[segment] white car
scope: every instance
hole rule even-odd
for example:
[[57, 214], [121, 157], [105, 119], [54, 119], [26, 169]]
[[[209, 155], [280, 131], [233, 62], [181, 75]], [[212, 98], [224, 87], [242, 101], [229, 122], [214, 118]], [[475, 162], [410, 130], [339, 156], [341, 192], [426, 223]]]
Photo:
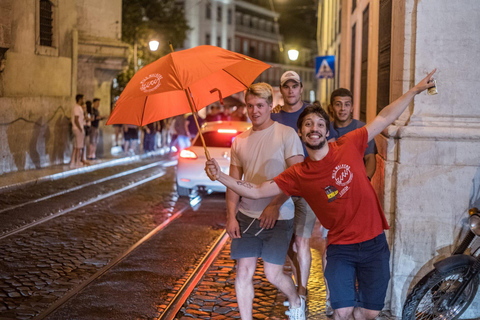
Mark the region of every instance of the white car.
[[[180, 196], [189, 196], [192, 190], [198, 190], [210, 192], [226, 192], [226, 187], [219, 182], [210, 180], [204, 171], [206, 158], [202, 142], [198, 133], [196, 137], [193, 141], [192, 146], [181, 151], [179, 156], [177, 170], [177, 191]], [[230, 158], [230, 148], [235, 137], [239, 134], [247, 130], [251, 127], [251, 123], [238, 121], [219, 121], [215, 122], [208, 122], [203, 125], [201, 129], [207, 148], [211, 157], [216, 159], [221, 168], [222, 172], [229, 174]]]

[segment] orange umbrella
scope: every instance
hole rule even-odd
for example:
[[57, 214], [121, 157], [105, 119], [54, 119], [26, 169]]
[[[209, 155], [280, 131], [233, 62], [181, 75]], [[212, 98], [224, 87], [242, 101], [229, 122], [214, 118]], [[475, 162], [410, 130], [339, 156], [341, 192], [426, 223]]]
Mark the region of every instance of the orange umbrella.
[[268, 69], [270, 65], [244, 55], [213, 46], [204, 45], [189, 49], [171, 53], [140, 69], [132, 78], [120, 96], [106, 124], [131, 124], [142, 126], [163, 119], [178, 115], [197, 111], [218, 100], [220, 95], [225, 97], [246, 89], [264, 70]]

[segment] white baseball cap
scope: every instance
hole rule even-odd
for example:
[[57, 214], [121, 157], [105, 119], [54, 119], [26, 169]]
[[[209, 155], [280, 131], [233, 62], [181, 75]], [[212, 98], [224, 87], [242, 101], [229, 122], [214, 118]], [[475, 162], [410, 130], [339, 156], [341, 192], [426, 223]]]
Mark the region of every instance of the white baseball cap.
[[292, 80], [298, 83], [302, 83], [302, 82], [299, 75], [294, 71], [286, 71], [281, 77], [281, 86], [283, 86], [287, 81]]

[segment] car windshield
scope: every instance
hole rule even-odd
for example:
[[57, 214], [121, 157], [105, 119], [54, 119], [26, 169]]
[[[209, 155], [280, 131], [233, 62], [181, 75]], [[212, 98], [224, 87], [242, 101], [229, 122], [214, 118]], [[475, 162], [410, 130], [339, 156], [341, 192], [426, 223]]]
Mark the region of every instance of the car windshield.
[[[236, 135], [240, 134], [242, 132], [230, 133], [220, 133], [216, 131], [211, 131], [203, 133], [203, 135], [207, 147], [215, 147], [230, 148], [234, 139]], [[202, 146], [202, 142], [200, 138], [197, 138], [194, 144], [196, 146]]]

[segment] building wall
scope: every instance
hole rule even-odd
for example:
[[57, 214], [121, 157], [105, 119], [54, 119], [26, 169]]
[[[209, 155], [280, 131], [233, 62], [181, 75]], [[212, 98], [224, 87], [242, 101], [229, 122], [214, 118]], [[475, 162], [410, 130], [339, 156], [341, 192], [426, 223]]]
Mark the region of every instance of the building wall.
[[[398, 126], [390, 129], [384, 149], [395, 151], [384, 154], [387, 166], [394, 168], [391, 187], [385, 187], [385, 194], [391, 193], [395, 195], [395, 201], [390, 204], [389, 211], [393, 213], [391, 230], [393, 246], [391, 309], [398, 317], [411, 283], [415, 283], [431, 269], [433, 263], [450, 254], [453, 248], [458, 242], [460, 231], [465, 230], [468, 207], [480, 205], [480, 110], [478, 106], [480, 95], [480, 68], [471, 62], [477, 60], [480, 47], [480, 39], [474, 35], [480, 28], [480, 1], [464, 0], [453, 3], [447, 0], [429, 0], [420, 2], [409, 0], [404, 7], [394, 7], [398, 15], [404, 12], [404, 23], [394, 22], [393, 28], [402, 28], [405, 36], [404, 45], [392, 53], [392, 65], [403, 67], [394, 74], [403, 76], [392, 83], [392, 92], [406, 91], [411, 85], [421, 80], [429, 69], [438, 68], [436, 76], [439, 94], [434, 96], [423, 94], [416, 97], [413, 107], [405, 113]], [[466, 318], [478, 317], [480, 302], [478, 296]]]
[[[124, 45], [119, 41], [121, 20], [121, 0], [97, 1], [53, 0], [54, 8], [53, 47], [41, 46], [39, 42], [39, 0], [16, 0], [9, 3], [11, 9], [10, 36], [11, 40], [6, 54], [5, 69], [0, 74], [0, 122], [0, 174], [8, 172], [35, 168], [68, 162], [71, 153], [70, 126], [70, 116], [78, 83], [80, 91], [90, 92], [92, 96], [97, 93], [103, 97], [109, 97], [109, 86], [104, 86], [102, 82], [109, 81], [120, 70], [126, 59]], [[93, 64], [110, 75], [97, 84], [99, 78], [95, 70], [85, 75], [82, 70], [91, 69]], [[108, 115], [110, 109], [109, 98], [106, 98], [101, 106], [104, 115]], [[89, 47], [94, 53], [88, 51]], [[5, 0], [0, 5], [5, 5]]]
[[[389, 101], [395, 100], [424, 77], [432, 68], [438, 68], [436, 76], [439, 93], [433, 97], [422, 92], [396, 122], [376, 138], [378, 150], [376, 172], [372, 181], [390, 225], [387, 235], [391, 250], [391, 279], [385, 307], [400, 318], [406, 296], [412, 286], [432, 268], [433, 263], [449, 255], [458, 241], [461, 231], [466, 230], [466, 220], [468, 207], [480, 205], [480, 110], [478, 106], [480, 91], [479, 68], [475, 62], [480, 48], [480, 39], [474, 35], [480, 30], [480, 2], [473, 0], [464, 0], [453, 2], [447, 0], [399, 1], [393, 0], [391, 22], [391, 41]], [[380, 5], [385, 1], [357, 0], [353, 11], [351, 0], [341, 0], [341, 32], [335, 41], [325, 41], [322, 49], [331, 54], [337, 45], [341, 45], [340, 73], [339, 85], [354, 90], [355, 117], [359, 118], [361, 98], [366, 99], [366, 114], [367, 122], [372, 120], [383, 106], [377, 105], [378, 89], [378, 31], [387, 26], [379, 25]], [[320, 31], [323, 36], [331, 35], [335, 20], [335, 5], [333, 0], [320, 1], [320, 11], [324, 20]], [[362, 70], [362, 32], [364, 27], [368, 27], [368, 69]], [[480, 303], [479, 296], [465, 316], [469, 318], [479, 317]], [[363, 25], [363, 11], [369, 6], [369, 25]], [[361, 91], [362, 71], [367, 78], [366, 93]], [[355, 41], [352, 41], [352, 28], [356, 24]]]

